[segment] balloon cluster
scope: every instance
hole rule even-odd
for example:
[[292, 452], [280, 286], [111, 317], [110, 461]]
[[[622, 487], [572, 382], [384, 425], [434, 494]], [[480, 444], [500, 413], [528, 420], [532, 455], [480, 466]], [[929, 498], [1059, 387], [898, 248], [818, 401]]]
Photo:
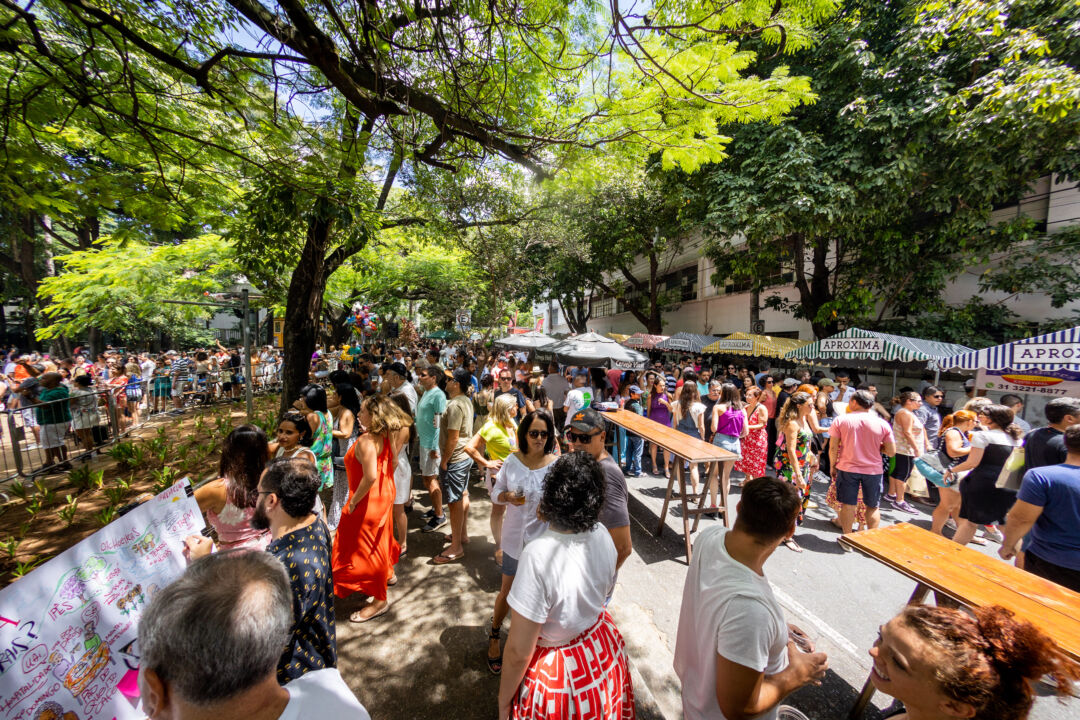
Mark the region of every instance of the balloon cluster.
[[351, 315], [346, 318], [346, 325], [350, 327], [355, 333], [364, 337], [371, 337], [377, 333], [378, 329], [378, 315], [372, 312], [369, 306], [357, 304], [353, 306]]

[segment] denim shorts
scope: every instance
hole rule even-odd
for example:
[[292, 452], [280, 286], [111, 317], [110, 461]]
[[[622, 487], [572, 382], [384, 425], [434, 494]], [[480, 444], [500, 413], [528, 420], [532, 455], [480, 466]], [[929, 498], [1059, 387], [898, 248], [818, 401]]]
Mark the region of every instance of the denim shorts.
[[448, 465], [446, 470], [440, 472], [439, 481], [443, 496], [442, 501], [447, 504], [458, 502], [463, 498], [467, 491], [467, 483], [473, 462], [472, 458], [460, 462]]
[[516, 575], [516, 571], [518, 566], [518, 559], [510, 556], [504, 552], [503, 555], [501, 572], [503, 575], [512, 577]]
[[843, 505], [857, 505], [859, 489], [862, 488], [862, 498], [864, 505], [868, 508], [875, 508], [879, 506], [883, 488], [883, 474], [871, 474], [857, 473], [837, 470], [836, 485], [836, 493], [838, 501]]

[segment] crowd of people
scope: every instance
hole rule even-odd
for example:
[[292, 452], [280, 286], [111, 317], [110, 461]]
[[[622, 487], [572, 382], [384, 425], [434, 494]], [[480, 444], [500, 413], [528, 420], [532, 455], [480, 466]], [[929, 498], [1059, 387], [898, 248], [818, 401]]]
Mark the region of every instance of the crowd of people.
[[[959, 492], [959, 508], [944, 491], [939, 500], [956, 519], [959, 542], [973, 525], [1003, 525], [1002, 557], [1012, 557], [1026, 536], [1025, 568], [1067, 585], [1080, 568], [1080, 405], [1068, 400], [1047, 405], [1049, 423], [1027, 438], [1031, 470], [1008, 504], [981, 479], [1002, 452], [989, 446], [1017, 444], [1011, 409], [974, 396], [935, 425], [923, 407], [940, 405], [941, 391], [933, 386], [880, 403], [872, 387], [852, 386], [851, 378], [788, 377], [764, 369], [740, 385], [703, 367], [670, 371], [662, 365], [637, 373], [551, 366], [546, 371], [511, 353], [484, 355], [434, 348], [326, 354], [270, 439], [253, 425], [234, 429], [223, 449], [220, 478], [195, 493], [218, 539], [189, 537], [184, 592], [155, 597], [148, 621], [179, 621], [189, 596], [204, 597], [225, 572], [253, 586], [250, 594], [219, 590], [224, 614], [280, 597], [280, 580], [264, 557], [279, 558], [292, 591], [289, 632], [262, 633], [285, 647], [271, 671], [264, 651], [250, 688], [281, 704], [350, 703], [336, 674], [336, 610], [352, 624], [376, 622], [389, 610], [410, 533], [446, 531], [432, 565], [459, 564], [469, 551], [470, 486], [483, 485], [493, 502], [489, 523], [502, 580], [492, 608], [485, 662], [500, 679], [499, 718], [633, 718], [636, 710], [626, 647], [607, 609], [621, 565], [632, 552], [626, 476], [639, 474], [646, 451], [640, 437], [613, 432], [602, 411], [621, 406], [729, 450], [738, 458], [698, 480], [712, 495], [737, 472], [744, 476], [733, 528], [717, 522], [700, 532], [684, 587], [675, 656], [686, 718], [776, 717], [782, 699], [799, 687], [821, 681], [829, 662], [800, 629], [788, 625], [765, 577], [764, 564], [781, 544], [790, 547], [811, 500], [811, 482], [817, 472], [829, 477], [842, 531], [878, 524], [882, 498], [903, 512], [910, 477], [935, 443], [960, 462], [941, 471], [940, 489]], [[1033, 702], [1032, 682], [1049, 674], [1063, 694], [1080, 672], [1040, 631], [997, 607], [968, 614], [950, 609], [911, 607], [883, 625], [872, 653], [875, 685], [903, 702], [907, 718], [1025, 718]], [[144, 668], [145, 684], [153, 697], [228, 708], [231, 701], [192, 685], [162, 690], [183, 656], [161, 652]], [[650, 471], [660, 477], [672, 470], [661, 449], [649, 448]], [[407, 520], [417, 500], [428, 507], [411, 532]], [[229, 649], [224, 657], [249, 657]]]
[[[23, 451], [40, 451], [42, 464], [61, 471], [70, 469], [69, 446], [87, 460], [109, 436], [109, 407], [114, 408], [119, 432], [125, 431], [155, 413], [183, 414], [187, 408], [221, 402], [240, 402], [246, 381], [244, 348], [227, 348], [219, 343], [216, 347], [182, 351], [129, 353], [109, 347], [93, 358], [78, 347], [70, 358], [9, 350], [0, 360], [0, 409], [16, 413]], [[267, 345], [252, 356], [253, 388], [259, 391], [275, 388], [280, 384], [281, 353]], [[0, 422], [0, 438], [4, 430]]]

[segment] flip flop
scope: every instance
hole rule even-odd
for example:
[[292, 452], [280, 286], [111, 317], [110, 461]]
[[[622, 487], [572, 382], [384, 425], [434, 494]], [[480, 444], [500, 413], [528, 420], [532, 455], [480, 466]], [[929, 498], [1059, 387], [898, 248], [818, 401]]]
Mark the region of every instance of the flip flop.
[[464, 552], [457, 555], [446, 555], [445, 553], [441, 553], [434, 557], [432, 561], [434, 565], [443, 565], [455, 562], [461, 560], [464, 556]]
[[783, 544], [791, 550], [795, 552], [800, 553], [804, 550], [799, 546], [797, 542], [790, 538], [785, 540]]
[[383, 609], [372, 615], [366, 618], [361, 617], [360, 614], [364, 610], [362, 609], [354, 612], [349, 615], [349, 622], [356, 623], [364, 623], [379, 617], [389, 612], [389, 603]]

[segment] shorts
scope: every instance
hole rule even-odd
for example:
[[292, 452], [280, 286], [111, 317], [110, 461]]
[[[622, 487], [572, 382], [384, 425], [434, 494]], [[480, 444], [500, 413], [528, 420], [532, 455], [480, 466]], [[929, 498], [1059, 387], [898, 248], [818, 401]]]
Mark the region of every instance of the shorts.
[[70, 423], [57, 423], [43, 424], [40, 437], [40, 442], [42, 447], [48, 449], [63, 447], [69, 424]]
[[897, 454], [894, 458], [893, 467], [889, 477], [905, 483], [911, 476], [914, 466], [914, 456]]
[[72, 413], [72, 422], [74, 430], [89, 430], [99, 424], [99, 416], [97, 410], [80, 410]]
[[171, 396], [174, 398], [178, 398], [183, 396], [184, 389], [187, 381], [179, 380], [172, 384], [171, 391]]
[[438, 448], [435, 448], [435, 457], [431, 459], [430, 455], [432, 449], [420, 446], [420, 460], [419, 464], [420, 470], [420, 474], [424, 477], [431, 477], [439, 475], [441, 459], [441, 454]]
[[717, 432], [713, 437], [712, 444], [722, 449], [732, 453], [736, 456], [733, 460], [742, 460], [741, 443], [738, 437], [728, 435], [723, 433]]
[[445, 471], [440, 472], [439, 481], [442, 490], [444, 503], [451, 504], [460, 501], [467, 493], [467, 483], [473, 462], [472, 458], [449, 465]]
[[33, 409], [21, 409], [20, 413], [22, 417], [24, 427], [29, 428], [39, 426]]
[[871, 474], [859, 473], [837, 470], [836, 483], [836, 493], [838, 501], [843, 505], [855, 506], [858, 502], [859, 489], [862, 489], [862, 502], [868, 508], [875, 508], [879, 506], [883, 488], [883, 476], [879, 474]]
[[515, 576], [518, 564], [518, 559], [510, 556], [504, 552], [502, 559], [502, 566], [501, 571], [502, 575], [511, 577]]

